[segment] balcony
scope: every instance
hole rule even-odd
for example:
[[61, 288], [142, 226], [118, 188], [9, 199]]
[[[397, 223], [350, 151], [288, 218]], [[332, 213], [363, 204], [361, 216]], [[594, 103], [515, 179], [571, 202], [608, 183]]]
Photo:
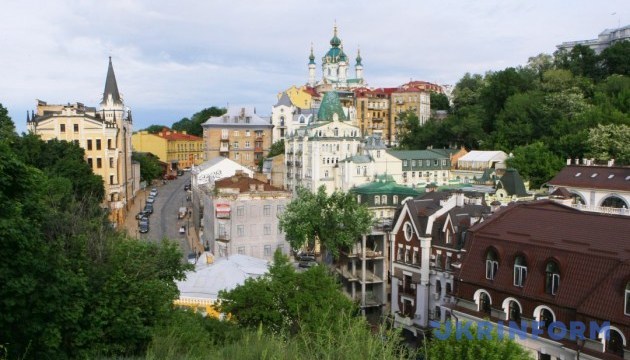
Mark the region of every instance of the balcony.
[[215, 236], [215, 240], [221, 242], [229, 242], [230, 240], [230, 234], [229, 234], [226, 232], [218, 232]]
[[108, 194], [117, 193], [122, 193], [123, 191], [123, 186], [120, 184], [108, 184]]
[[346, 268], [344, 267], [340, 268], [336, 268], [337, 273], [341, 275], [341, 276], [349, 281], [357, 281], [359, 280], [355, 274], [354, 274]]
[[228, 152], [229, 150], [229, 145], [227, 144], [223, 144], [223, 142], [220, 146], [219, 151], [222, 152]]
[[227, 133], [222, 133], [221, 136], [221, 140], [224, 141], [229, 140], [229, 134]]
[[400, 285], [399, 286], [399, 294], [403, 294], [415, 298], [415, 291], [416, 285], [414, 284], [406, 284], [406, 286]]
[[373, 119], [372, 117], [372, 122], [380, 122], [384, 121], [384, 119], [380, 117], [374, 117]]
[[263, 151], [263, 150], [262, 146], [255, 146], [254, 148], [254, 152], [257, 153], [262, 153]]
[[630, 209], [622, 208], [607, 207], [595, 206], [589, 206], [581, 204], [571, 204], [572, 207], [582, 211], [593, 212], [608, 214], [621, 215], [630, 216]]

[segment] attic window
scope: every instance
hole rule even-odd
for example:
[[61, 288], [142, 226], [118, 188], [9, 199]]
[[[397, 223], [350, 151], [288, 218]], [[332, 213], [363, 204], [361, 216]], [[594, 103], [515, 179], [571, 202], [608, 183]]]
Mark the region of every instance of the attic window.
[[630, 175], [628, 176], [626, 176], [625, 180], [628, 181], [630, 180]]
[[598, 174], [599, 173], [595, 173], [591, 175], [591, 178], [595, 178]]
[[612, 179], [614, 176], [614, 174], [610, 174], [608, 177], [608, 179]]
[[579, 172], [575, 174], [575, 177], [579, 177], [581, 174], [581, 172]]

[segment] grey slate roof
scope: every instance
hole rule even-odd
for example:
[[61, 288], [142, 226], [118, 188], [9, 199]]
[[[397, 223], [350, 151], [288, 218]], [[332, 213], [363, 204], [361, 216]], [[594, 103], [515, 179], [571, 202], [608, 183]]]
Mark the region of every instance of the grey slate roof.
[[101, 104], [104, 104], [108, 98], [108, 95], [112, 94], [112, 98], [115, 104], [121, 104], [122, 102], [117, 85], [112, 63], [111, 56], [109, 58], [109, 63], [105, 86], [103, 95], [103, 99]]
[[245, 128], [262, 127], [272, 127], [274, 126], [268, 121], [256, 114], [253, 108], [249, 107], [229, 107], [226, 114], [222, 115], [223, 116], [212, 117], [202, 124], [202, 127], [241, 127]]
[[370, 163], [372, 159], [371, 158], [369, 155], [356, 155], [349, 157], [342, 160], [339, 162], [344, 162], [363, 163]]
[[278, 100], [278, 101], [275, 106], [285, 106], [289, 107], [293, 105], [287, 93], [285, 92], [283, 92]]

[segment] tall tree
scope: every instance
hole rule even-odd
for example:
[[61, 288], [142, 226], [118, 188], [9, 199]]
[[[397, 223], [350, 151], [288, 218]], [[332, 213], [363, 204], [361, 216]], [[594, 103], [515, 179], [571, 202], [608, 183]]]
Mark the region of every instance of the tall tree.
[[599, 125], [595, 128], [591, 129], [589, 133], [588, 143], [591, 149], [590, 155], [600, 161], [604, 162], [613, 158], [617, 164], [626, 165], [630, 165], [630, 126], [623, 124], [619, 125], [611, 124], [609, 125]]
[[610, 46], [603, 50], [599, 57], [601, 58], [603, 71], [607, 76], [615, 74], [619, 75], [630, 76], [630, 41], [620, 41]]
[[149, 185], [153, 179], [158, 179], [162, 175], [163, 169], [158, 158], [150, 153], [138, 153], [134, 152], [132, 155], [132, 160], [137, 161], [140, 165], [140, 172], [141, 180], [146, 181]]
[[213, 106], [212, 107], [204, 109], [192, 115], [191, 119], [187, 118], [184, 118], [177, 122], [173, 124], [172, 129], [180, 131], [185, 131], [189, 134], [197, 136], [203, 136], [203, 130], [201, 125], [211, 117], [221, 116], [226, 113], [226, 109]]
[[304, 188], [297, 188], [297, 197], [287, 205], [285, 212], [280, 216], [280, 224], [286, 235], [287, 239], [293, 248], [300, 249], [306, 244], [312, 249], [317, 238], [321, 245], [335, 257], [338, 257], [340, 249], [352, 246], [361, 235], [367, 234], [373, 222], [372, 216], [365, 205], [358, 204], [353, 194], [336, 191], [328, 197], [324, 186], [321, 186], [315, 194]]
[[448, 111], [450, 108], [450, 103], [448, 98], [445, 94], [433, 92], [430, 93], [430, 98], [431, 110], [444, 110]]
[[513, 152], [513, 157], [507, 159], [507, 166], [517, 169], [522, 177], [530, 181], [530, 189], [538, 189], [546, 182], [550, 180], [564, 165], [564, 161], [558, 156], [549, 150], [547, 146], [541, 142], [536, 142], [528, 145], [517, 147]]

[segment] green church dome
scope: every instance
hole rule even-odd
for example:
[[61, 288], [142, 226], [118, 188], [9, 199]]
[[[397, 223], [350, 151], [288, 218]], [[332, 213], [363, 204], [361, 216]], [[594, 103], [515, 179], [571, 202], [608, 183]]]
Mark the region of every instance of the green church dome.
[[333, 91], [329, 91], [324, 94], [318, 113], [318, 121], [333, 121], [334, 117], [334, 113], [338, 115], [338, 120], [343, 121], [347, 120], [347, 119], [340, 101], [337, 92]]

